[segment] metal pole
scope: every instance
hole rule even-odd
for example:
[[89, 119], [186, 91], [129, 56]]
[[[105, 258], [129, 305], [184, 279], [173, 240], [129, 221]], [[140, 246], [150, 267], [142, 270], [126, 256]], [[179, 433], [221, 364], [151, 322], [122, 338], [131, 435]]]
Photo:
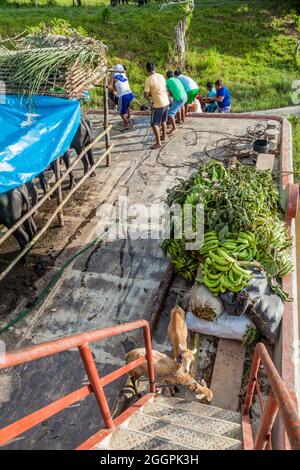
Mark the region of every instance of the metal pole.
[[[109, 125], [109, 115], [108, 94], [108, 76], [106, 72], [105, 78], [103, 84], [103, 90], [104, 110], [104, 131], [105, 129], [105, 132]], [[110, 136], [108, 131], [105, 135], [106, 150], [110, 147]], [[108, 153], [106, 159], [106, 167], [110, 166], [111, 161], [111, 157], [110, 153]]]
[[92, 353], [88, 345], [86, 344], [79, 347], [80, 354], [84, 364], [87, 374], [89, 380], [97, 401], [99, 407], [106, 427], [109, 428], [113, 428], [114, 424], [106, 398], [95, 363]]
[[264, 450], [268, 444], [271, 437], [272, 428], [276, 418], [278, 411], [278, 406], [275, 398], [271, 390], [265, 409], [262, 419], [255, 441], [254, 446], [254, 450]]
[[154, 393], [156, 392], [155, 377], [152, 352], [151, 337], [150, 331], [149, 324], [148, 324], [143, 327], [144, 333], [144, 335], [146, 354], [148, 368], [148, 372], [150, 387], [150, 392]]
[[[55, 173], [55, 178], [56, 182], [60, 180], [61, 175], [60, 158], [57, 158], [54, 163]], [[56, 194], [57, 206], [59, 206], [62, 201], [62, 191], [61, 184], [59, 184], [58, 189], [57, 187]], [[61, 227], [65, 226], [64, 225], [64, 217], [63, 212], [62, 210], [58, 212], [58, 225]]]
[[260, 358], [259, 353], [257, 348], [256, 347], [253, 357], [249, 380], [246, 393], [245, 402], [243, 410], [244, 415], [245, 414], [249, 414], [250, 408], [252, 404], [258, 374], [260, 363]]

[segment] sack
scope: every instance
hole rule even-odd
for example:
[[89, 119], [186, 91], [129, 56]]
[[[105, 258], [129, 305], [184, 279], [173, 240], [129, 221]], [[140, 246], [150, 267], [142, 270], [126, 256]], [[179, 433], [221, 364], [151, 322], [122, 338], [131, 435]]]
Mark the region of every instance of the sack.
[[214, 296], [206, 286], [202, 284], [195, 283], [193, 287], [190, 292], [189, 301], [189, 310], [197, 317], [206, 320], [210, 321], [214, 321], [221, 315], [224, 310], [224, 306], [222, 300], [218, 297]]
[[252, 323], [250, 319], [244, 315], [238, 317], [229, 315], [225, 312], [217, 318], [216, 322], [207, 321], [196, 317], [190, 312], [188, 312], [186, 318], [186, 323], [189, 330], [207, 335], [210, 335], [226, 339], [232, 339], [242, 341], [246, 338], [248, 330], [252, 325]]
[[266, 277], [264, 273], [257, 269], [253, 269], [253, 278], [249, 282], [250, 285], [237, 294], [227, 292], [221, 295], [226, 311], [232, 315], [242, 315], [246, 314], [253, 322], [257, 327], [261, 334], [271, 343], [275, 343], [278, 333], [280, 324], [284, 310], [284, 303], [280, 297], [271, 290]]

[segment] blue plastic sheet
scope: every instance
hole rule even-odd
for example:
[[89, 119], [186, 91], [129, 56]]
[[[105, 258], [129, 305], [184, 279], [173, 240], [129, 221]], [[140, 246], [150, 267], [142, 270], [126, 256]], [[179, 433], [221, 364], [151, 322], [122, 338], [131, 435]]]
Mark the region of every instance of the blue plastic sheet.
[[5, 97], [4, 102], [0, 103], [0, 194], [31, 180], [48, 167], [50, 163], [67, 151], [80, 124], [80, 103], [76, 100], [69, 100], [45, 96], [35, 96], [32, 103], [27, 103], [27, 98], [12, 95]]

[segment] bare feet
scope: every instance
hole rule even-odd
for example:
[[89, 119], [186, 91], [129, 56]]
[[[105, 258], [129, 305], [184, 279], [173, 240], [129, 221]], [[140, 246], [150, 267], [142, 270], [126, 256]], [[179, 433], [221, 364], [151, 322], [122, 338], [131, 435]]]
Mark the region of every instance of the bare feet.
[[177, 133], [177, 129], [170, 129], [172, 130], [168, 131], [168, 134], [171, 135], [175, 135]]
[[157, 149], [162, 147], [161, 143], [159, 144], [160, 143], [156, 143], [150, 147], [152, 148], [150, 149]]

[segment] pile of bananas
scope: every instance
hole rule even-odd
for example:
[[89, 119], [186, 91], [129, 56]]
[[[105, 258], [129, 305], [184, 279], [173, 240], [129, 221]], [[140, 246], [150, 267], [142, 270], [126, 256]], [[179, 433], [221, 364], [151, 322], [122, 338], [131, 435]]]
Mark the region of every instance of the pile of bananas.
[[220, 243], [217, 233], [214, 231], [209, 231], [204, 234], [204, 242], [203, 246], [200, 251], [200, 255], [206, 256], [209, 252], [214, 250], [220, 248], [227, 253], [230, 254], [238, 260], [250, 261], [255, 258], [257, 252], [256, 243], [256, 238], [254, 234], [250, 232], [241, 232], [232, 235]]
[[281, 278], [291, 272], [293, 268], [293, 265], [290, 251], [291, 245], [291, 241], [288, 236], [287, 228], [284, 222], [277, 218], [260, 217], [256, 219], [256, 226], [255, 231], [257, 235], [258, 242], [257, 243], [257, 254], [256, 258], [264, 267], [267, 273], [272, 276]]
[[192, 257], [184, 255], [180, 255], [171, 259], [171, 262], [175, 267], [177, 273], [186, 280], [191, 283], [194, 281], [197, 271], [199, 262], [195, 259]]
[[[252, 278], [251, 271], [242, 267], [245, 262], [239, 261], [231, 256], [225, 251], [220, 248], [214, 251], [210, 251], [203, 264], [202, 268], [201, 277], [199, 281], [205, 284], [214, 295], [218, 295], [228, 290], [232, 292], [238, 292], [248, 285], [249, 280]], [[246, 264], [250, 266], [251, 262]]]
[[[240, 164], [228, 171], [221, 162], [213, 161], [199, 165], [198, 170], [188, 179], [178, 179], [179, 183], [168, 191], [167, 203], [170, 207], [179, 204], [182, 208], [187, 204], [191, 205], [196, 209], [197, 204], [203, 204], [205, 216], [205, 228], [209, 231], [205, 234], [204, 245], [200, 251], [191, 252], [185, 249], [185, 240], [176, 240], [172, 239], [163, 241], [162, 247], [164, 252], [175, 266], [177, 272], [187, 280], [192, 282], [195, 278], [198, 264], [204, 260], [206, 265], [206, 258], [210, 259], [210, 253], [224, 259], [223, 252], [237, 263], [230, 262], [245, 270], [242, 263], [248, 263], [254, 260], [262, 266], [270, 280], [270, 284], [280, 291], [281, 278], [292, 270], [292, 264], [290, 250], [292, 243], [283, 219], [280, 207], [280, 198], [276, 183], [271, 172], [267, 171], [257, 171], [255, 168]], [[238, 273], [234, 278], [233, 273], [229, 276], [229, 271], [222, 279], [222, 290], [227, 285], [234, 283], [233, 289], [238, 289], [247, 279], [238, 284]], [[207, 265], [206, 270], [210, 276], [220, 274]], [[194, 230], [196, 226], [193, 213], [192, 225]], [[208, 282], [217, 281], [209, 277]], [[217, 286], [211, 288], [217, 290]]]

